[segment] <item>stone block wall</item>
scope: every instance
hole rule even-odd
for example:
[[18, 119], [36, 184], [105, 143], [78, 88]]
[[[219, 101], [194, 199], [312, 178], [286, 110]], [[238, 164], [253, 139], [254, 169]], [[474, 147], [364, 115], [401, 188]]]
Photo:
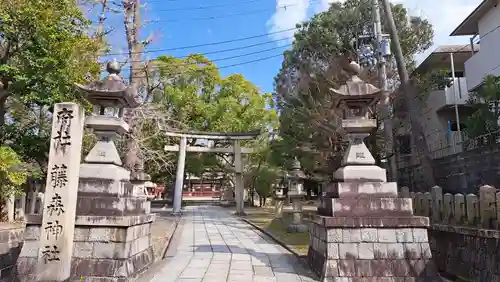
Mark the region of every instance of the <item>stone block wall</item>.
[[13, 281], [16, 274], [16, 262], [21, 252], [23, 245], [24, 231], [25, 227], [24, 224], [18, 223], [1, 223], [0, 226], [0, 281]]
[[439, 271], [466, 281], [483, 282], [500, 282], [500, 231], [494, 230], [488, 230], [436, 224], [429, 230], [429, 235], [430, 243], [434, 260]]
[[437, 186], [432, 188], [431, 192], [421, 193], [410, 193], [407, 188], [403, 187], [401, 192], [402, 196], [412, 196], [414, 213], [423, 216], [428, 216], [432, 223], [428, 233], [433, 258], [440, 272], [468, 281], [496, 281], [500, 282], [500, 192], [492, 186], [481, 186], [477, 194], [458, 194], [442, 193], [442, 188]]
[[[71, 268], [72, 277], [70, 281], [80, 281], [82, 277], [88, 279], [98, 279], [95, 281], [112, 282], [130, 281], [137, 276], [150, 264], [154, 261], [150, 230], [152, 221], [151, 216], [140, 216], [132, 223], [127, 216], [127, 222], [115, 222], [114, 226], [104, 219], [101, 226], [85, 225], [85, 218], [77, 216], [77, 223], [75, 227], [73, 254]], [[40, 224], [31, 224], [26, 227], [25, 243], [18, 261], [19, 281], [34, 281], [38, 253], [40, 246]]]
[[[426, 228], [354, 228], [326, 228], [313, 222], [311, 226], [310, 234], [309, 263], [315, 272], [322, 273], [326, 261], [328, 273], [324, 273], [325, 282], [329, 279], [364, 277], [362, 281], [374, 281], [368, 279], [372, 277], [387, 277], [388, 281], [399, 281], [403, 282], [419, 281], [435, 275], [435, 267], [428, 261], [431, 257]], [[327, 253], [326, 257], [321, 254]]]
[[[500, 143], [496, 142], [498, 132], [495, 137], [495, 141], [486, 145], [478, 144], [481, 147], [471, 146], [462, 152], [433, 160], [433, 168], [437, 184], [446, 190], [455, 193], [476, 193], [479, 186], [486, 184], [496, 186], [500, 186], [500, 176], [497, 172], [500, 168]], [[409, 185], [415, 187], [425, 187], [423, 181], [421, 165], [407, 167], [402, 167], [398, 169], [398, 182], [402, 185]]]

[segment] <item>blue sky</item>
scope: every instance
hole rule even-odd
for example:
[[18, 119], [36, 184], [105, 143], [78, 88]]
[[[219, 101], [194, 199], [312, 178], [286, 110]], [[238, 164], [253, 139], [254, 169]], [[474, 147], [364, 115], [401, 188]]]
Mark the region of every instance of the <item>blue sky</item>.
[[[282, 60], [281, 54], [291, 42], [290, 38], [294, 31], [280, 32], [287, 29], [294, 28], [296, 23], [310, 18], [313, 14], [327, 9], [329, 0], [182, 0], [142, 0], [145, 5], [143, 16], [149, 23], [142, 30], [143, 39], [153, 33], [153, 43], [147, 48], [151, 50], [166, 49], [231, 40], [277, 32], [273, 34], [247, 40], [187, 49], [147, 53], [144, 58], [153, 58], [159, 55], [185, 56], [190, 53], [206, 53], [266, 43], [259, 46], [207, 55], [211, 60], [239, 56], [238, 57], [215, 62], [219, 66], [225, 66], [247, 62], [273, 56], [275, 57], [256, 62], [221, 69], [222, 75], [241, 73], [264, 91], [273, 91], [273, 79], [279, 70]], [[469, 38], [451, 38], [447, 36], [482, 0], [440, 0], [437, 8], [434, 0], [403, 0], [397, 1], [408, 7], [411, 14], [427, 18], [434, 24], [436, 34], [435, 45], [467, 43]], [[116, 28], [110, 35], [110, 43], [113, 47], [113, 53], [126, 52], [126, 43], [124, 35], [122, 18], [110, 15], [107, 21], [107, 26]], [[418, 55], [420, 61], [437, 46], [433, 46], [426, 54]], [[124, 60], [120, 55], [114, 55], [119, 60]], [[255, 53], [248, 56], [241, 56], [249, 53]]]

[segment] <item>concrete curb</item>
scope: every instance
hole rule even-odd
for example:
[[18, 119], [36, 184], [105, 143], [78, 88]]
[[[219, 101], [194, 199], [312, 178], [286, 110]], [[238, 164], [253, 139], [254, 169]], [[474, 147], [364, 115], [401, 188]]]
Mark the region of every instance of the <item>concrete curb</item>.
[[294, 255], [298, 258], [302, 259], [304, 257], [300, 255], [294, 250], [280, 239], [279, 238], [268, 231], [260, 227], [249, 220], [241, 217], [237, 217], [241, 220], [248, 224], [262, 233], [263, 233], [269, 237], [281, 246]]
[[[302, 265], [306, 267], [310, 270], [310, 267], [307, 261], [307, 256], [304, 256], [300, 255], [288, 245], [276, 236], [271, 233], [268, 231], [260, 227], [247, 219], [240, 217], [238, 217], [240, 220], [248, 224], [254, 229], [259, 231], [266, 236], [277, 243], [282, 247], [295, 256]], [[316, 274], [317, 278], [319, 278], [318, 274], [313, 272], [315, 276]]]
[[167, 253], [170, 248], [173, 244], [174, 239], [180, 235], [178, 235], [182, 230], [185, 219], [181, 216], [177, 216], [175, 222], [175, 226], [173, 231], [166, 246], [163, 251], [161, 259], [156, 260], [149, 266], [136, 278], [135, 282], [150, 282], [153, 278], [158, 272], [166, 263], [168, 258]]
[[[179, 225], [183, 226], [184, 221], [182, 216], [176, 216], [174, 230], [173, 230], [169, 239], [167, 243], [162, 252], [162, 256], [160, 260], [157, 261], [161, 261], [165, 259], [168, 250], [171, 245], [177, 230], [179, 227]], [[182, 231], [182, 228], [181, 229]]]

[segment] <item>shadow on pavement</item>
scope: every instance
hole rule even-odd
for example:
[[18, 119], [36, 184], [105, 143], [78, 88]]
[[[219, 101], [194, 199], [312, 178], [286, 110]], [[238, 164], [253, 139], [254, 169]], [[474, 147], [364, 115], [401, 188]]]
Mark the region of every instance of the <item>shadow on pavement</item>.
[[[200, 245], [195, 248], [194, 253], [208, 253], [219, 254], [244, 255], [250, 255], [252, 261], [256, 260], [260, 262], [257, 266], [264, 266], [271, 267], [275, 273], [280, 273], [295, 274], [315, 280], [319, 281], [317, 276], [312, 271], [305, 267], [299, 259], [295, 255], [287, 253], [266, 253], [239, 247], [240, 246], [228, 245]], [[271, 243], [265, 241], [269, 244]]]

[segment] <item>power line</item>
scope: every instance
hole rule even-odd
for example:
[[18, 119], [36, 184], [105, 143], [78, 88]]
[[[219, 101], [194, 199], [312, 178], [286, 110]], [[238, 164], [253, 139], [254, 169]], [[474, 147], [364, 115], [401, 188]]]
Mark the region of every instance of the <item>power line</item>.
[[498, 65], [489, 71], [487, 72], [489, 73], [499, 68], [500, 68], [500, 64], [498, 64]]
[[[299, 29], [296, 27], [292, 28], [273, 32], [257, 35], [246, 37], [235, 39], [222, 41], [207, 43], [194, 45], [182, 46], [170, 48], [166, 48], [149, 50], [137, 52], [130, 52], [133, 54], [162, 52], [167, 51], [172, 51], [183, 50], [192, 48], [196, 48], [210, 46], [218, 45], [235, 42], [243, 41], [267, 36], [286, 32], [295, 30]], [[120, 52], [118, 53], [109, 53], [104, 56], [125, 55], [129, 54], [129, 52]]]
[[[229, 18], [237, 17], [241, 16], [252, 15], [271, 11], [275, 11], [281, 9], [285, 9], [302, 4], [303, 3], [293, 3], [295, 4], [290, 4], [269, 8], [256, 10], [237, 13], [221, 15], [202, 17], [186, 18], [178, 19], [156, 20], [152, 20], [152, 22], [163, 23], [172, 23], [190, 21], [196, 21], [213, 20]], [[189, 11], [191, 8], [180, 8], [178, 10], [174, 9], [155, 9], [154, 12], [158, 12], [183, 11], [181, 10]], [[319, 0], [311, 0], [306, 3], [318, 3]], [[248, 2], [261, 1], [259, 0], [249, 0]], [[234, 6], [234, 4], [231, 5], [227, 4], [223, 4], [226, 6]], [[206, 6], [205, 9], [216, 6]], [[197, 7], [192, 7], [191, 10], [195, 10]], [[221, 7], [223, 7], [221, 3]], [[203, 7], [198, 7], [199, 8]]]
[[[222, 7], [234, 7], [235, 5], [251, 3], [262, 1], [264, 0], [249, 0], [247, 1], [241, 1], [237, 3], [225, 4], [221, 4], [208, 6], [192, 7], [179, 8], [165, 9], [155, 9], [155, 12], [159, 12], [158, 11], [162, 12], [181, 11], [200, 10], [204, 10], [217, 8]], [[276, 7], [265, 9], [261, 9], [261, 11], [266, 11], [278, 9], [286, 9], [290, 7], [299, 5], [305, 3], [301, 3], [300, 2], [296, 3], [293, 3], [282, 5]], [[306, 3], [315, 3], [319, 1], [317, 0], [308, 0], [310, 1], [306, 1]]]
[[[216, 67], [216, 68], [220, 70], [221, 69], [229, 68], [237, 66], [249, 64], [267, 60], [278, 57], [282, 56], [284, 54], [280, 53], [282, 54], [278, 54], [260, 58], [248, 61], [238, 63]], [[140, 75], [142, 76], [134, 76], [134, 78], [143, 78], [147, 77], [144, 75]], [[197, 71], [203, 71], [203, 69], [199, 70], [194, 70]], [[152, 68], [155, 69], [159, 67], [157, 67]]]
[[[239, 1], [236, 3], [232, 3], [220, 4], [208, 6], [188, 7], [179, 8], [165, 9], [155, 9], [155, 13], [157, 11], [167, 12], [180, 11], [201, 10], [212, 9], [224, 7], [233, 7], [236, 5], [252, 3], [263, 1], [268, 1], [266, 0], [249, 0], [247, 1]], [[150, 2], [152, 1], [147, 1]]]
[[[258, 54], [282, 48], [284, 48], [292, 46], [292, 44], [286, 44], [288, 45], [284, 45], [256, 51], [237, 55], [215, 59], [211, 60], [211, 62], [215, 62], [228, 60], [252, 55]], [[139, 60], [141, 61], [122, 61], [121, 63], [139, 62], [143, 62], [143, 60]], [[188, 57], [189, 55], [188, 56], [174, 57], [172, 58], [179, 59], [183, 59]], [[199, 54], [202, 55], [206, 55], [207, 53], [203, 54]], [[186, 63], [186, 65], [191, 65], [188, 63]]]
[[[480, 36], [479, 41], [483, 39], [487, 36], [495, 31], [500, 28], [500, 25], [497, 26], [491, 30], [487, 32], [482, 36]], [[452, 52], [455, 53], [459, 52], [463, 50], [467, 47], [471, 45], [469, 44], [465, 44], [465, 45], [456, 51]], [[474, 43], [474, 44], [478, 44], [476, 43], [478, 42]]]
[[[285, 9], [285, 10], [290, 7], [299, 5], [299, 3], [295, 4], [292, 4], [284, 6], [280, 6], [273, 8], [262, 9], [237, 13], [221, 15], [213, 16], [202, 17], [186, 18], [179, 19], [163, 20], [157, 20], [153, 22], [172, 23], [179, 22], [192, 21], [196, 21], [213, 20], [229, 18], [244, 16], [257, 14], [264, 13], [271, 11], [274, 11], [280, 9]], [[314, 3], [318, 1], [316, 0], [312, 0], [314, 1], [309, 1], [309, 3]]]

